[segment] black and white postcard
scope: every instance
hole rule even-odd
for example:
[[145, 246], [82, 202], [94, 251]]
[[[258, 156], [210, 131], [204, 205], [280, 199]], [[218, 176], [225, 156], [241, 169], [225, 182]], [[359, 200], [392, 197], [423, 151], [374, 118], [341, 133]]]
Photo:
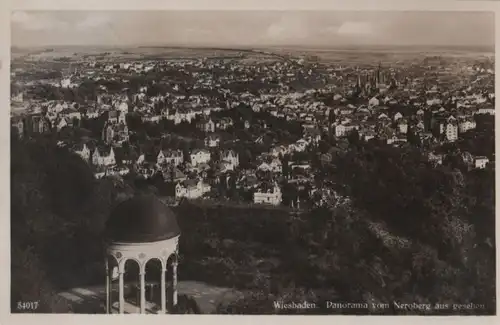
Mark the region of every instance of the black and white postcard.
[[234, 3], [225, 9], [220, 6], [185, 9], [154, 8], [46, 7], [12, 9], [9, 14], [10, 35], [10, 89], [10, 126], [5, 160], [10, 156], [10, 292], [10, 314], [163, 314], [161, 322], [170, 322], [169, 315], [202, 315], [445, 316], [495, 316], [497, 312], [495, 210], [495, 6], [486, 2], [444, 1], [437, 8], [411, 1], [397, 1], [378, 8], [372, 4], [316, 7], [307, 10], [292, 6], [267, 10], [265, 6], [239, 10]]

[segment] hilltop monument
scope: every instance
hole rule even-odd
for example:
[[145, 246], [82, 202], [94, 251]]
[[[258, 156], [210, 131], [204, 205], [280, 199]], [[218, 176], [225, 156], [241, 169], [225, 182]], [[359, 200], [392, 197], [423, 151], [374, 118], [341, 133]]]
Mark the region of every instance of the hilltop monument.
[[[180, 231], [175, 215], [172, 210], [154, 196], [140, 195], [127, 200], [119, 204], [113, 211], [106, 224], [105, 237], [106, 261], [106, 313], [131, 313], [152, 314], [167, 313], [167, 301], [170, 307], [177, 305], [177, 281], [178, 247]], [[139, 281], [132, 281], [135, 276], [139, 276]], [[156, 261], [156, 270], [149, 265], [153, 266]], [[150, 291], [146, 299], [146, 290]], [[117, 291], [114, 289], [118, 281]], [[167, 298], [167, 291], [171, 292]]]

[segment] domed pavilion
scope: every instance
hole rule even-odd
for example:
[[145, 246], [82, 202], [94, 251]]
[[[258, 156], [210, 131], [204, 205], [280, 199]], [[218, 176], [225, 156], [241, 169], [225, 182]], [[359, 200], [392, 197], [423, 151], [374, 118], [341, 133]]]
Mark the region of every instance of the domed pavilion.
[[157, 198], [151, 195], [140, 195], [122, 202], [113, 211], [106, 224], [105, 237], [106, 249], [106, 313], [131, 313], [152, 314], [167, 313], [167, 303], [171, 308], [177, 304], [177, 274], [179, 237], [181, 232], [175, 215], [172, 210]]

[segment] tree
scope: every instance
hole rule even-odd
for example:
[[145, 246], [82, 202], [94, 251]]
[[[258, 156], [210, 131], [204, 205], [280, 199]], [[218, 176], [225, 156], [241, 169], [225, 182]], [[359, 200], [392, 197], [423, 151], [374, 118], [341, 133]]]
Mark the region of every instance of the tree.
[[354, 130], [350, 132], [349, 133], [347, 136], [347, 140], [349, 144], [349, 145], [353, 146], [357, 146], [360, 142], [360, 136], [358, 131], [356, 130]]
[[[11, 203], [12, 263], [13, 273], [11, 294], [14, 302], [24, 299], [34, 299], [38, 296], [49, 304], [51, 300], [50, 295], [61, 288], [79, 283], [102, 278], [102, 262], [101, 233], [104, 222], [116, 197], [115, 187], [108, 188], [108, 195], [103, 190], [104, 181], [97, 182], [86, 163], [78, 156], [51, 143], [49, 139], [38, 138], [33, 140], [23, 140], [13, 139], [11, 154], [12, 163], [11, 176]], [[43, 312], [53, 307], [47, 306], [38, 311]], [[32, 295], [32, 290], [39, 291], [39, 295]]]
[[[410, 147], [398, 149], [387, 146], [376, 146], [372, 144], [366, 144], [360, 149], [352, 148], [344, 155], [336, 155], [335, 162], [338, 166], [338, 171], [334, 176], [340, 183], [348, 185], [337, 189], [351, 196], [356, 207], [366, 211], [368, 220], [372, 220], [374, 229], [378, 227], [386, 227], [384, 231], [377, 230], [383, 238], [389, 236], [405, 238], [415, 243], [412, 260], [402, 251], [389, 252], [379, 251], [382, 259], [391, 258], [386, 262], [390, 272], [411, 272], [415, 278], [406, 284], [401, 283], [398, 292], [408, 292], [404, 287], [417, 282], [417, 287], [413, 289], [412, 297], [460, 301], [480, 299], [486, 304], [492, 305], [491, 295], [486, 299], [486, 294], [476, 295], [470, 291], [472, 285], [466, 285], [466, 278], [470, 277], [476, 285], [482, 281], [472, 270], [476, 267], [484, 268], [484, 273], [491, 274], [492, 264], [479, 266], [479, 262], [473, 258], [472, 254], [487, 255], [488, 247], [478, 248], [478, 238], [467, 216], [470, 205], [468, 196], [468, 174], [446, 166], [434, 167], [427, 164], [419, 151]], [[446, 287], [437, 285], [443, 281], [463, 284], [453, 292], [447, 291]], [[490, 287], [485, 286], [483, 292], [492, 292]], [[394, 257], [402, 268], [398, 271]], [[385, 238], [385, 246], [392, 242]]]
[[409, 144], [416, 147], [420, 147], [422, 146], [422, 142], [420, 138], [415, 132], [412, 126], [408, 128], [407, 136], [407, 140]]
[[288, 154], [285, 154], [281, 160], [282, 168], [282, 173], [285, 178], [289, 178], [290, 176], [291, 170], [290, 172], [289, 158]]

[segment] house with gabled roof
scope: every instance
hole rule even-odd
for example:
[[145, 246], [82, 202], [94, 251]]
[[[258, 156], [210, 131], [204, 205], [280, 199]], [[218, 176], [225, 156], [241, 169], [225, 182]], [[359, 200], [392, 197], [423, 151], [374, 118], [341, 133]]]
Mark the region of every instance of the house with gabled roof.
[[94, 166], [103, 167], [111, 166], [116, 164], [115, 153], [112, 147], [108, 148], [104, 147], [96, 147], [92, 155], [92, 163]]
[[196, 149], [191, 152], [190, 156], [191, 160], [191, 164], [194, 168], [195, 167], [199, 164], [204, 163], [208, 163], [211, 159], [211, 154], [208, 150], [202, 149]]
[[226, 162], [230, 165], [229, 169], [233, 170], [237, 167], [239, 166], [239, 155], [233, 150], [225, 150], [221, 152], [220, 157], [220, 161], [222, 162]]
[[165, 165], [169, 165], [178, 166], [184, 162], [184, 156], [182, 151], [180, 150], [160, 150], [157, 156], [157, 164], [158, 166]]
[[194, 199], [202, 197], [206, 193], [210, 192], [211, 188], [209, 184], [203, 182], [202, 179], [190, 179], [178, 183], [175, 187], [175, 195], [176, 199], [186, 198], [189, 199]]
[[282, 200], [282, 193], [280, 188], [276, 182], [271, 186], [268, 184], [263, 184], [254, 194], [254, 203], [259, 204], [264, 204], [277, 205], [281, 204]]
[[84, 160], [89, 163], [91, 155], [91, 151], [85, 142], [84, 144], [79, 144], [74, 146], [72, 150], [72, 151], [78, 155]]
[[220, 136], [211, 134], [205, 138], [205, 145], [210, 148], [218, 147], [220, 144]]

